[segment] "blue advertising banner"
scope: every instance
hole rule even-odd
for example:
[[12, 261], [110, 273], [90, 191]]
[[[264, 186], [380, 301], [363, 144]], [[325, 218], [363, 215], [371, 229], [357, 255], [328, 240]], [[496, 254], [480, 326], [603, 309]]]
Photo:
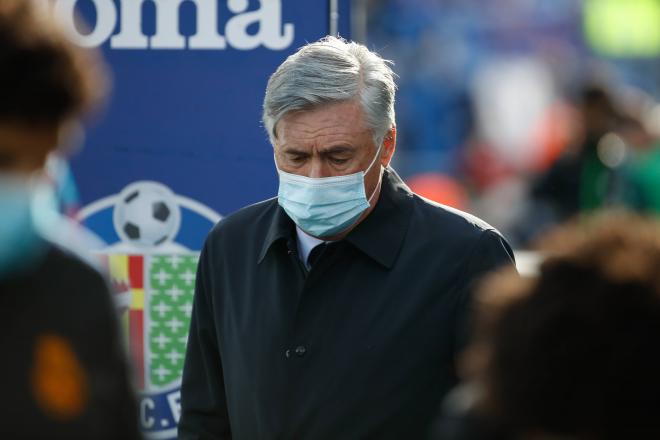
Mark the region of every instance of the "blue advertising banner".
[[[126, 345], [133, 358], [139, 388], [141, 425], [148, 438], [175, 438], [179, 413], [180, 379], [189, 323], [197, 258], [205, 237], [215, 221], [241, 207], [277, 195], [277, 177], [273, 163], [272, 148], [260, 122], [262, 101], [268, 77], [285, 58], [301, 46], [330, 32], [330, 4], [338, 5], [338, 32], [348, 38], [350, 1], [268, 0], [50, 0], [51, 7], [75, 42], [86, 47], [100, 47], [112, 73], [113, 89], [103, 119], [88, 128], [84, 149], [71, 162], [83, 206], [77, 217], [106, 243], [98, 252], [105, 261], [115, 287], [126, 337]], [[76, 19], [77, 14], [84, 19], [84, 27]]]

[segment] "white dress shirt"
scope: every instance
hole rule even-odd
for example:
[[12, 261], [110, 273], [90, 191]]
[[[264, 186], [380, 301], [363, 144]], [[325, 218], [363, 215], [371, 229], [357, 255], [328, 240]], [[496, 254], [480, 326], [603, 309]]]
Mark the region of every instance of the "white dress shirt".
[[310, 269], [308, 262], [308, 258], [311, 251], [318, 245], [325, 242], [325, 241], [309, 235], [297, 226], [296, 225], [297, 243], [298, 254], [300, 259], [308, 270]]

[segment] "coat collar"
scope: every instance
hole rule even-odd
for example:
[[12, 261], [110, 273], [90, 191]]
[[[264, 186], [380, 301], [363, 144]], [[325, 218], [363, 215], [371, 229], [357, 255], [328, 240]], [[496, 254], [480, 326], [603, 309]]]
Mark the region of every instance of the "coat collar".
[[[372, 211], [360, 224], [343, 239], [386, 268], [391, 268], [400, 250], [409, 226], [412, 206], [412, 192], [392, 168], [388, 168], [384, 171], [381, 192], [376, 206]], [[270, 248], [275, 242], [284, 239], [295, 244], [295, 225], [282, 208], [278, 204], [271, 221], [260, 253], [258, 262], [262, 261]]]

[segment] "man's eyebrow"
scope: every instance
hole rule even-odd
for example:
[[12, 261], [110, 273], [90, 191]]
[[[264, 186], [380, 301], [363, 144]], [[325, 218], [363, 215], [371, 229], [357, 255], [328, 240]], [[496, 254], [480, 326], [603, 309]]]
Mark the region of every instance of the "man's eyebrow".
[[281, 148], [282, 153], [292, 154], [301, 155], [309, 155], [308, 151], [292, 146], [285, 146]]
[[[321, 151], [320, 154], [325, 155], [348, 153], [354, 152], [357, 148], [352, 146], [346, 145], [336, 145], [327, 148]], [[298, 155], [310, 155], [309, 151], [305, 149], [301, 149], [294, 146], [284, 146], [280, 149], [282, 153]]]
[[348, 153], [354, 152], [356, 149], [355, 147], [347, 145], [336, 145], [327, 148], [322, 151], [321, 154], [326, 155]]

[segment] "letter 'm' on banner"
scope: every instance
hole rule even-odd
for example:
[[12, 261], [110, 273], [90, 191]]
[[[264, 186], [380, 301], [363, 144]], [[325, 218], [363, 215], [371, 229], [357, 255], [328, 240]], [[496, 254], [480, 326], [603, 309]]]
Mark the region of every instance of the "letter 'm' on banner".
[[[223, 36], [218, 33], [218, 9], [216, 0], [152, 0], [156, 5], [156, 34], [151, 38], [150, 47], [154, 49], [184, 49], [186, 45], [185, 37], [179, 31], [179, 13], [181, 5], [184, 1], [190, 1], [196, 5], [197, 32], [189, 38], [189, 45], [190, 49], [226, 49], [226, 42]], [[148, 47], [148, 39], [142, 32], [142, 5], [145, 0], [121, 0], [121, 31], [111, 39], [111, 47], [119, 49], [144, 49]]]
[[226, 42], [224, 37], [218, 33], [218, 4], [216, 0], [194, 0], [197, 7], [197, 32], [189, 38], [189, 49], [226, 49]]

